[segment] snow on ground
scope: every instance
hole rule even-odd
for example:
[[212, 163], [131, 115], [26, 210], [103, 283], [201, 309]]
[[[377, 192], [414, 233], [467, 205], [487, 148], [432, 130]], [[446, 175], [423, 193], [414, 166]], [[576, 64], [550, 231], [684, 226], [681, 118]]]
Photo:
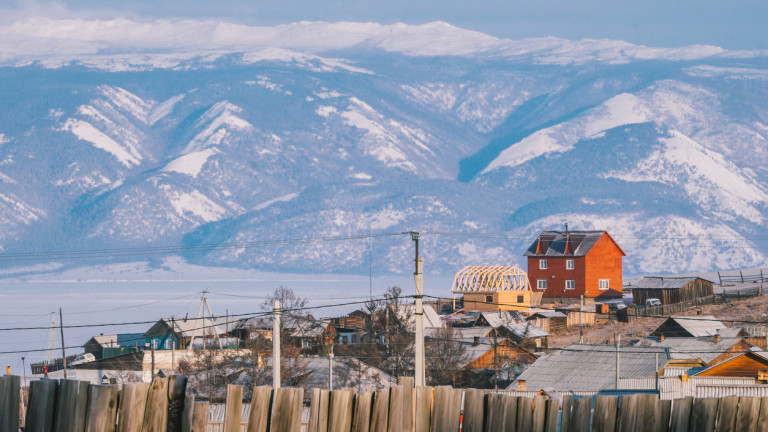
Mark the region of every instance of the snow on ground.
[[180, 94], [172, 97], [165, 101], [155, 106], [149, 114], [149, 124], [154, 125], [158, 121], [167, 116], [172, 110], [176, 103], [180, 102], [185, 96], [184, 94]]
[[141, 157], [132, 153], [117, 142], [99, 130], [91, 124], [81, 120], [69, 119], [63, 124], [63, 129], [71, 132], [81, 140], [91, 143], [96, 147], [109, 153], [116, 157], [120, 163], [127, 167], [137, 166], [141, 164]]
[[226, 214], [226, 210], [207, 197], [199, 191], [195, 190], [190, 192], [170, 191], [167, 193], [169, 201], [173, 207], [175, 211], [180, 217], [190, 219], [190, 216], [205, 222], [211, 222], [219, 220]]
[[168, 172], [175, 172], [188, 175], [195, 178], [199, 175], [203, 167], [211, 156], [221, 153], [217, 148], [213, 147], [198, 152], [194, 152], [183, 155], [167, 164], [162, 170]]
[[[698, 204], [707, 207], [717, 206], [735, 216], [745, 218], [755, 223], [763, 223], [765, 218], [760, 209], [768, 204], [768, 194], [754, 179], [718, 153], [706, 149], [696, 142], [677, 131], [673, 131], [671, 136], [660, 140], [663, 146], [638, 164], [634, 170], [608, 173], [604, 177], [611, 177], [633, 182], [642, 182], [647, 181], [674, 184], [682, 183], [688, 195], [694, 198]], [[755, 204], [762, 206], [756, 209]]]
[[262, 210], [269, 207], [274, 204], [280, 202], [288, 202], [293, 200], [299, 197], [299, 194], [295, 193], [291, 193], [280, 197], [275, 198], [259, 204], [252, 208], [253, 211], [257, 211]]
[[198, 151], [210, 146], [221, 144], [229, 134], [230, 130], [241, 131], [246, 131], [254, 128], [249, 122], [234, 114], [243, 112], [241, 108], [226, 101], [222, 101], [215, 104], [201, 116], [196, 125], [198, 127], [204, 127], [204, 129], [195, 136], [185, 148], [184, 153]]

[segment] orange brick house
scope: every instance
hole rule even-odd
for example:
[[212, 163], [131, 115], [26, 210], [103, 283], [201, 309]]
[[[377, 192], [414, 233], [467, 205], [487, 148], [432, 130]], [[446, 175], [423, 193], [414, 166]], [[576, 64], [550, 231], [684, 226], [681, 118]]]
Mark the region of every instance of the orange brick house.
[[564, 303], [577, 302], [582, 295], [591, 302], [597, 299], [619, 298], [622, 294], [622, 257], [626, 255], [610, 235], [605, 231], [569, 231], [566, 224], [566, 231], [543, 231], [524, 254], [528, 259], [528, 274], [532, 291], [543, 292], [542, 302], [559, 302]]

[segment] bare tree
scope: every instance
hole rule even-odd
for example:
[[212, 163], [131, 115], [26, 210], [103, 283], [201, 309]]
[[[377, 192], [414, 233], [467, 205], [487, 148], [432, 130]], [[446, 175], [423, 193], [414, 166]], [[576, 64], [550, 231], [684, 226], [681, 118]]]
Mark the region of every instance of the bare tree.
[[469, 357], [466, 352], [466, 347], [459, 341], [455, 340], [456, 334], [453, 327], [447, 326], [436, 331], [425, 343], [425, 358], [427, 373], [427, 380], [429, 385], [454, 385], [454, 376], [467, 364]]
[[308, 373], [306, 360], [299, 356], [300, 348], [291, 334], [299, 325], [307, 322], [311, 318], [306, 311], [308, 299], [297, 296], [293, 290], [283, 286], [279, 286], [260, 307], [265, 311], [273, 311], [274, 300], [280, 300], [281, 317], [280, 322], [281, 354], [281, 380], [283, 384], [294, 387], [302, 386], [306, 382]]

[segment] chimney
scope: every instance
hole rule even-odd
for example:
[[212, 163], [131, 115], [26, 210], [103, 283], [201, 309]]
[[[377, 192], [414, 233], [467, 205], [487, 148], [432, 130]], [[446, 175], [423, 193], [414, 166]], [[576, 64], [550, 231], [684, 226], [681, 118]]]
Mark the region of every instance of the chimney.
[[568, 225], [566, 222], [565, 226], [566, 242], [564, 252], [564, 254], [569, 254], [571, 253], [570, 248], [569, 233], [568, 229]]
[[721, 335], [718, 333], [714, 335], [713, 340], [714, 343], [719, 343], [721, 340]]
[[659, 342], [664, 341], [665, 337], [664, 334], [660, 334], [658, 337]]
[[542, 253], [541, 236], [539, 236], [537, 244], [536, 255], [541, 255]]
[[478, 336], [474, 336], [473, 341], [473, 346], [478, 346], [480, 341], [480, 337]]
[[521, 391], [525, 391], [526, 389], [526, 381], [524, 380], [519, 380], [518, 383], [518, 390]]
[[683, 383], [687, 383], [688, 381], [688, 375], [687, 371], [684, 371], [681, 376], [681, 380]]

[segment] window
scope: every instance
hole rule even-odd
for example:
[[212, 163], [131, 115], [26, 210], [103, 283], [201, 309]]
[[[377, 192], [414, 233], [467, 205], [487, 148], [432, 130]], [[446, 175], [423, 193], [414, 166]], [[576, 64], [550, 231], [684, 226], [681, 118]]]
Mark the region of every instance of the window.
[[492, 303], [494, 302], [493, 297], [492, 295], [486, 295], [485, 298], [485, 303]]
[[565, 289], [568, 290], [574, 290], [575, 288], [575, 280], [566, 280], [565, 283]]
[[547, 260], [545, 259], [543, 259], [539, 261], [539, 269], [543, 269], [541, 270], [547, 269]]
[[600, 279], [599, 282], [599, 289], [602, 290], [608, 290], [609, 288], [609, 279]]
[[171, 350], [172, 348], [172, 339], [166, 339], [165, 342], [165, 349], [167, 350]]
[[546, 290], [547, 286], [547, 280], [537, 280], [537, 289], [542, 290]]
[[152, 348], [154, 349], [158, 349], [159, 347], [159, 339], [152, 339], [151, 344], [152, 342]]
[[573, 270], [574, 268], [574, 261], [573, 259], [570, 259], [566, 260], [566, 269], [569, 270]]
[[517, 298], [517, 303], [519, 304], [523, 304], [524, 302], [524, 296], [522, 295], [518, 295]]

